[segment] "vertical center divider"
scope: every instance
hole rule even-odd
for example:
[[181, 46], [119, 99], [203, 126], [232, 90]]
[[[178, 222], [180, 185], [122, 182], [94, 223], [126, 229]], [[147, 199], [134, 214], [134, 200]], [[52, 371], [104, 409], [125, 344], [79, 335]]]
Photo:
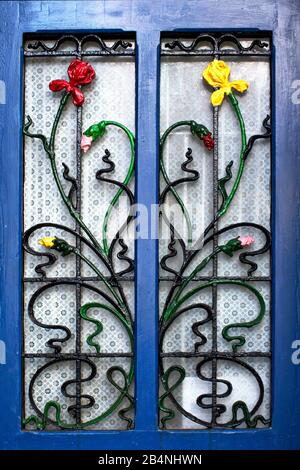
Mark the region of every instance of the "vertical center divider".
[[136, 413], [135, 426], [136, 430], [152, 431], [158, 429], [158, 241], [157, 237], [151, 238], [151, 204], [158, 204], [159, 158], [159, 58], [160, 31], [142, 31], [137, 33], [137, 136], [136, 140], [137, 150], [136, 183], [136, 203], [146, 207], [148, 215], [148, 234], [147, 239], [137, 239], [135, 245], [136, 283], [135, 282], [136, 342], [135, 360], [136, 366]]

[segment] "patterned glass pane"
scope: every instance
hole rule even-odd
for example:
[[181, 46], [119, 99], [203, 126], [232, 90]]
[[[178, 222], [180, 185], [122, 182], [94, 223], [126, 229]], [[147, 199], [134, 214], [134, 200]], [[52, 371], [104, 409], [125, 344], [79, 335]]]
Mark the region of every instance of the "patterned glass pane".
[[134, 198], [135, 68], [135, 42], [129, 38], [104, 39], [96, 35], [81, 37], [67, 36], [55, 39], [27, 40], [24, 46], [25, 63], [24, 75], [24, 303], [23, 368], [24, 372], [23, 409], [23, 427], [27, 430], [129, 429], [134, 426], [133, 325], [134, 315], [134, 244], [126, 228], [131, 222], [129, 214]]
[[248, 428], [271, 426], [271, 395], [270, 391], [271, 367], [271, 302], [270, 217], [271, 213], [270, 92], [271, 38], [266, 38], [225, 35], [202, 34], [197, 37], [167, 37], [162, 39], [161, 47], [160, 122], [161, 133], [160, 150], [160, 195], [161, 211], [160, 264], [160, 394], [159, 398], [160, 428], [165, 429]]

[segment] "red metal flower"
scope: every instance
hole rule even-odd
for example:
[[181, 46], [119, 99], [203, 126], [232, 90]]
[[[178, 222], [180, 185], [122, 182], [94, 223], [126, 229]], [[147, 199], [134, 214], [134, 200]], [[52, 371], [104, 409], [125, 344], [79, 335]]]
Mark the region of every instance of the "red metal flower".
[[68, 73], [70, 81], [62, 80], [54, 80], [49, 83], [49, 87], [51, 91], [55, 92], [60, 91], [64, 89], [72, 95], [74, 105], [79, 106], [83, 104], [84, 100], [84, 96], [81, 90], [76, 86], [82, 85], [86, 85], [92, 82], [96, 75], [94, 70], [92, 66], [86, 62], [82, 61], [78, 59], [74, 59], [71, 63], [68, 68]]
[[212, 137], [211, 138], [211, 133], [208, 133], [207, 135], [203, 137], [203, 142], [206, 147], [210, 150], [212, 150], [214, 147], [214, 141]]

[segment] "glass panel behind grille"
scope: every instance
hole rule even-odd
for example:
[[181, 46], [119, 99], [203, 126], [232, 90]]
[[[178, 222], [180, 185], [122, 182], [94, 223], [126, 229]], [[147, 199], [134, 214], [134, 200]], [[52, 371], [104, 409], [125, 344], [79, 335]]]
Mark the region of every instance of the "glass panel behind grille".
[[[196, 37], [163, 37], [161, 44], [161, 64], [160, 115], [161, 137], [160, 160], [161, 165], [160, 194], [162, 227], [160, 245], [160, 428], [165, 429], [185, 429], [265, 427], [270, 425], [271, 419], [270, 377], [271, 373], [270, 252], [270, 173], [271, 169], [270, 148], [270, 69], [271, 37], [250, 37], [204, 33]], [[217, 91], [222, 94], [223, 101], [217, 105], [211, 102], [212, 93]], [[235, 80], [246, 80], [249, 84], [249, 90], [242, 82], [239, 91], [230, 82]], [[208, 66], [206, 78], [201, 75]]]
[[[24, 130], [24, 352], [23, 426], [26, 430], [87, 429], [127, 429], [134, 427], [133, 344], [134, 293], [134, 245], [124, 228], [133, 199], [134, 185], [135, 79], [135, 40], [118, 38], [113, 39], [91, 35], [79, 37], [69, 36], [58, 38], [29, 39], [25, 44]], [[75, 83], [67, 72], [73, 59], [89, 63], [95, 72], [95, 77], [88, 83]], [[56, 114], [66, 93], [69, 93], [58, 121], [54, 148], [51, 147], [51, 132]], [[49, 82], [58, 79], [70, 82], [59, 92], [49, 90]], [[73, 105], [75, 87], [84, 94], [85, 103]], [[82, 137], [85, 131], [89, 149], [84, 154]], [[83, 68], [76, 71], [87, 77], [89, 72]]]

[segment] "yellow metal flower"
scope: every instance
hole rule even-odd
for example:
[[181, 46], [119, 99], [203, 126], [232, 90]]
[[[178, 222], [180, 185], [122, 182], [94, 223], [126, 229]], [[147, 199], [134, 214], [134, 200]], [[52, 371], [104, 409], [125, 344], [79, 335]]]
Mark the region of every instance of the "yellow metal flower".
[[225, 92], [228, 96], [231, 92], [232, 87], [241, 93], [248, 89], [249, 83], [243, 80], [237, 80], [229, 82], [230, 68], [224, 61], [218, 60], [214, 60], [206, 68], [203, 73], [204, 78], [211, 86], [219, 89], [213, 92], [211, 96], [211, 101], [213, 106], [218, 106], [222, 104], [224, 98]]
[[47, 248], [53, 248], [54, 244], [54, 239], [55, 241], [56, 237], [45, 237], [39, 240], [39, 244]]

